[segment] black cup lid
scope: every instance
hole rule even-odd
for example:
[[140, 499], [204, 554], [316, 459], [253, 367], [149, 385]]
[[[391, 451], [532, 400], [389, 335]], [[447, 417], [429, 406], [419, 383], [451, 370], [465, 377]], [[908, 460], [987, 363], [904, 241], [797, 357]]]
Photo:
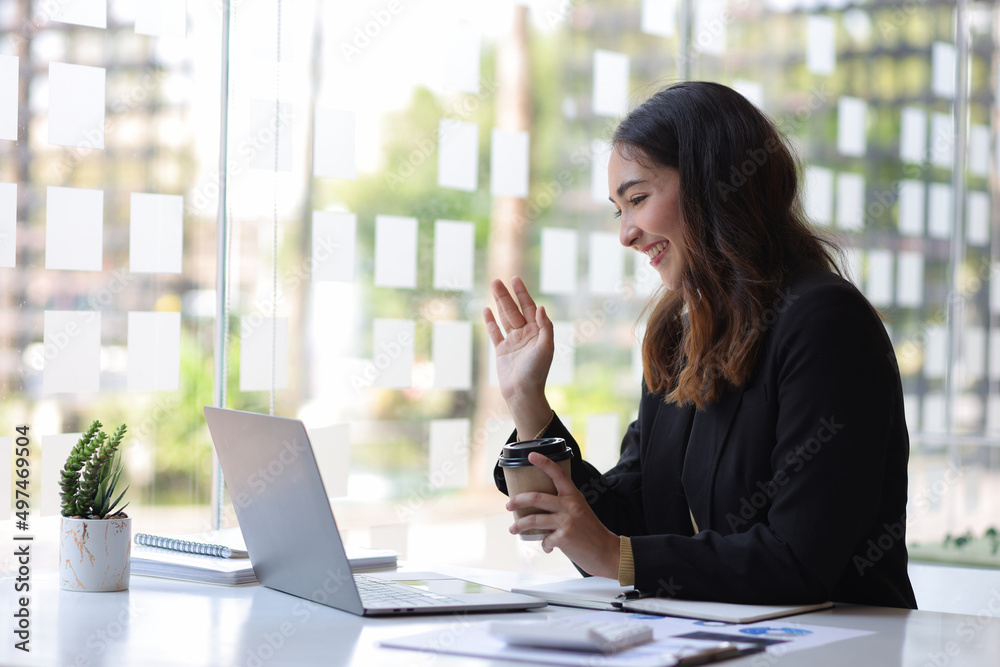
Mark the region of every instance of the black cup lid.
[[498, 460], [498, 465], [502, 467], [519, 467], [532, 465], [528, 460], [528, 455], [532, 452], [537, 452], [545, 455], [553, 461], [565, 460], [573, 457], [572, 449], [568, 446], [563, 438], [553, 437], [509, 443], [504, 445], [501, 456]]

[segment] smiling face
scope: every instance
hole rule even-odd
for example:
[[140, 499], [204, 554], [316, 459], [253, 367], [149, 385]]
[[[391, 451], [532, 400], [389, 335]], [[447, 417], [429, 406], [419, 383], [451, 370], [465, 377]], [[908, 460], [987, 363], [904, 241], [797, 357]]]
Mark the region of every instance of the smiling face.
[[645, 167], [637, 160], [624, 157], [617, 146], [611, 153], [608, 172], [610, 199], [620, 215], [620, 243], [648, 256], [651, 266], [657, 270], [664, 285], [671, 290], [679, 290], [686, 265], [684, 257], [682, 232], [683, 222], [680, 205], [679, 171], [668, 167]]

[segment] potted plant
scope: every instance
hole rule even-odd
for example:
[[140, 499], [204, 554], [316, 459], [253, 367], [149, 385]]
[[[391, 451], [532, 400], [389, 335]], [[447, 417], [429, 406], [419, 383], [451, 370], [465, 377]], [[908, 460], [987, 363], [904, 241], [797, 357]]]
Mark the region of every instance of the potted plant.
[[87, 591], [121, 591], [129, 588], [131, 520], [118, 506], [127, 488], [115, 497], [116, 488], [123, 469], [119, 451], [127, 426], [122, 423], [110, 437], [103, 431], [101, 421], [95, 420], [72, 449], [61, 474], [60, 587], [64, 590]]

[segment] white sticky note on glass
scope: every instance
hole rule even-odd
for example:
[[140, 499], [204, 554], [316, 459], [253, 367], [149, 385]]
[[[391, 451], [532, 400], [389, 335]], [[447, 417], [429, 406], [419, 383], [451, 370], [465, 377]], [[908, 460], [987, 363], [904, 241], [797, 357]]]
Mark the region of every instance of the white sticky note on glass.
[[17, 140], [19, 60], [16, 56], [0, 55], [0, 140], [16, 141]]
[[700, 0], [695, 6], [695, 20], [692, 38], [694, 47], [701, 53], [720, 56], [725, 54], [726, 38], [726, 27], [731, 19], [727, 15], [727, 0]]
[[468, 484], [470, 425], [469, 419], [443, 419], [430, 421], [429, 434], [428, 478], [435, 488], [462, 488]]
[[491, 138], [491, 194], [495, 196], [528, 197], [529, 164], [529, 133], [520, 131], [511, 131], [493, 128]]
[[45, 435], [40, 438], [41, 459], [40, 490], [40, 512], [41, 516], [61, 515], [61, 472], [65, 465], [70, 453], [81, 437], [82, 433], [67, 433], [65, 434]]
[[475, 94], [479, 92], [481, 60], [481, 34], [469, 26], [463, 25], [452, 31], [445, 42], [443, 72], [443, 87], [447, 90], [452, 90]]
[[837, 142], [838, 150], [841, 154], [849, 156], [863, 156], [866, 151], [867, 113], [867, 101], [857, 98], [845, 96], [838, 99], [838, 131]]
[[990, 150], [991, 143], [989, 126], [973, 124], [970, 129], [969, 152], [968, 160], [970, 173], [977, 176], [985, 177], [989, 176]]
[[903, 107], [901, 115], [900, 157], [902, 161], [920, 164], [926, 160], [927, 154], [927, 115], [924, 110], [912, 107]]
[[575, 230], [556, 228], [544, 228], [541, 232], [540, 292], [546, 294], [574, 294], [577, 288], [578, 254], [578, 234]]
[[807, 42], [806, 65], [811, 72], [828, 76], [834, 72], [836, 64], [836, 23], [831, 17], [816, 15], [810, 15], [807, 19]]
[[100, 346], [101, 322], [100, 312], [94, 311], [48, 311], [44, 312], [44, 324], [43, 339], [44, 347], [43, 394], [64, 393], [92, 393], [99, 391], [101, 344]]
[[899, 231], [902, 236], [920, 237], [924, 234], [925, 190], [924, 182], [911, 180], [900, 181], [898, 200], [898, 219]]
[[163, 37], [175, 37], [184, 38], [186, 34], [186, 0], [137, 0], [135, 8], [136, 13], [135, 26], [135, 33], [140, 34]]
[[926, 334], [924, 342], [924, 375], [928, 378], [944, 378], [947, 367], [947, 355], [949, 336], [945, 325], [929, 324], [926, 329]]
[[621, 441], [620, 422], [619, 414], [614, 413], [606, 414], [591, 414], [586, 417], [586, 450], [584, 454], [585, 459], [599, 471], [604, 472], [615, 466], [620, 458]]
[[954, 149], [955, 141], [953, 117], [949, 114], [941, 113], [932, 113], [931, 118], [931, 132], [930, 161], [935, 166], [945, 168], [952, 168], [954, 161]]
[[413, 320], [399, 319], [383, 319], [375, 318], [373, 322], [373, 357], [371, 363], [375, 371], [373, 384], [377, 387], [406, 389], [412, 387], [412, 381], [414, 354], [414, 337], [415, 325]]
[[741, 79], [733, 80], [732, 88], [735, 90], [760, 109], [764, 109], [764, 97], [763, 86], [758, 82], [750, 81]]
[[828, 226], [833, 222], [834, 190], [834, 175], [832, 170], [814, 165], [808, 165], [805, 170], [805, 207], [808, 218], [817, 225]]
[[956, 91], [956, 50], [953, 44], [942, 42], [934, 42], [932, 46], [932, 54], [931, 63], [932, 67], [931, 78], [931, 85], [933, 93], [937, 96], [947, 99], [954, 99]]
[[321, 476], [326, 493], [329, 498], [342, 497], [347, 496], [350, 467], [350, 426], [346, 424], [337, 424], [329, 426], [307, 429], [309, 439]]
[[[356, 142], [356, 112], [347, 110], [332, 109], [316, 106], [315, 111], [313, 155], [313, 172], [316, 177], [347, 179], [355, 179], [357, 175]], [[273, 102], [271, 106], [273, 115]]]
[[989, 196], [986, 192], [976, 191], [970, 191], [968, 195], [967, 214], [967, 240], [970, 245], [984, 246], [989, 243], [990, 235], [990, 201]]
[[241, 317], [240, 340], [240, 391], [270, 391], [274, 377], [273, 388], [284, 389], [287, 385], [287, 358], [288, 354], [287, 333], [287, 318], [273, 318], [256, 314]]
[[983, 327], [968, 327], [963, 333], [962, 348], [961, 352], [965, 378], [969, 380], [979, 380], [985, 375], [986, 367], [986, 333]]
[[864, 212], [865, 180], [864, 175], [846, 172], [838, 174], [837, 181], [837, 210], [836, 217], [838, 228], [845, 230], [861, 230], [864, 225]]
[[593, 201], [609, 205], [608, 170], [612, 148], [610, 143], [599, 139], [591, 141], [591, 197]]
[[435, 224], [434, 251], [434, 266], [433, 287], [439, 290], [464, 291], [471, 290], [473, 285], [475, 249], [475, 223], [449, 220], [438, 220]]
[[98, 271], [102, 269], [102, 249], [104, 192], [100, 190], [48, 186], [47, 191], [45, 268], [49, 269]]
[[952, 197], [953, 190], [950, 184], [940, 183], [931, 183], [929, 187], [928, 228], [928, 234], [929, 238], [949, 239], [952, 231], [953, 202]]
[[871, 303], [876, 306], [887, 306], [892, 304], [893, 298], [893, 283], [894, 259], [892, 251], [881, 249], [876, 249], [868, 252], [867, 261], [867, 276], [865, 293]]
[[246, 141], [251, 148], [249, 163], [251, 169], [268, 171], [291, 172], [293, 164], [293, 140], [294, 106], [290, 103], [277, 103], [273, 100], [250, 99], [248, 107], [249, 125]]
[[179, 195], [170, 195], [143, 193], [132, 193], [130, 200], [130, 270], [134, 273], [182, 273], [183, 242], [183, 197]]
[[354, 282], [355, 275], [357, 219], [356, 214], [339, 212], [313, 211], [312, 220], [312, 242], [311, 246], [312, 266], [312, 281], [317, 282]]
[[946, 432], [946, 397], [944, 393], [936, 392], [934, 393], [928, 393], [923, 396], [921, 411], [922, 420], [921, 421], [922, 427], [921, 432], [932, 434], [942, 434]]
[[594, 232], [589, 235], [589, 256], [588, 260], [589, 274], [589, 289], [592, 294], [612, 295], [618, 293], [621, 288], [624, 274], [625, 248], [621, 245], [618, 234], [602, 232]]
[[577, 343], [575, 339], [574, 323], [562, 321], [553, 321], [553, 328], [554, 348], [553, 361], [550, 369], [547, 383], [551, 386], [565, 386], [573, 383], [575, 371], [575, 352]]
[[0, 183], [0, 268], [14, 268], [16, 263], [17, 195], [17, 183]]
[[392, 216], [376, 216], [374, 285], [382, 287], [416, 288], [417, 237], [417, 222], [415, 218]]
[[438, 147], [438, 186], [473, 192], [478, 188], [478, 160], [479, 128], [477, 124], [450, 119], [441, 119], [439, 126], [440, 139]]
[[460, 390], [467, 390], [471, 388], [472, 367], [472, 323], [465, 321], [438, 321], [433, 323], [432, 357], [434, 368], [434, 387], [439, 389]]
[[642, 32], [663, 37], [672, 37], [676, 32], [677, 10], [677, 0], [643, 0], [640, 21], [640, 28]]
[[627, 111], [628, 103], [629, 59], [627, 54], [602, 50], [595, 50], [593, 57], [593, 74], [592, 107], [593, 114], [599, 116], [620, 117]]
[[165, 391], [179, 389], [180, 363], [180, 344], [181, 318], [179, 312], [142, 312], [130, 311], [128, 315], [128, 364], [127, 385], [128, 391]]
[[49, 94], [48, 143], [58, 145], [96, 149], [103, 149], [105, 140], [105, 68], [53, 62], [49, 66]]
[[52, 13], [48, 16], [55, 21], [98, 28], [107, 28], [107, 0], [65, 0], [52, 3], [46, 7]]
[[918, 307], [923, 303], [924, 285], [924, 257], [922, 253], [913, 251], [901, 251], [897, 257], [897, 293], [896, 297], [897, 305], [901, 307]]

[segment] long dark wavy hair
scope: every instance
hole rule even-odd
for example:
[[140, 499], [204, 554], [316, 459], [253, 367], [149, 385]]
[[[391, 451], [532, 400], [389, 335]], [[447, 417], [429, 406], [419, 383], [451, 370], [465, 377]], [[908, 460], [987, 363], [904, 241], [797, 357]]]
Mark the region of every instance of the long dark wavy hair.
[[612, 145], [625, 159], [634, 159], [648, 167], [668, 167], [678, 169], [685, 268], [679, 289], [665, 291], [648, 307], [649, 318], [642, 348], [644, 377], [648, 390], [665, 395], [667, 402], [705, 407], [730, 387], [743, 386], [753, 372], [766, 333], [767, 313], [794, 272], [809, 263], [837, 272], [838, 247], [808, 226], [799, 195], [797, 165], [786, 140], [773, 123], [739, 92], [712, 82], [683, 82], [661, 90], [628, 114], [615, 131]]

